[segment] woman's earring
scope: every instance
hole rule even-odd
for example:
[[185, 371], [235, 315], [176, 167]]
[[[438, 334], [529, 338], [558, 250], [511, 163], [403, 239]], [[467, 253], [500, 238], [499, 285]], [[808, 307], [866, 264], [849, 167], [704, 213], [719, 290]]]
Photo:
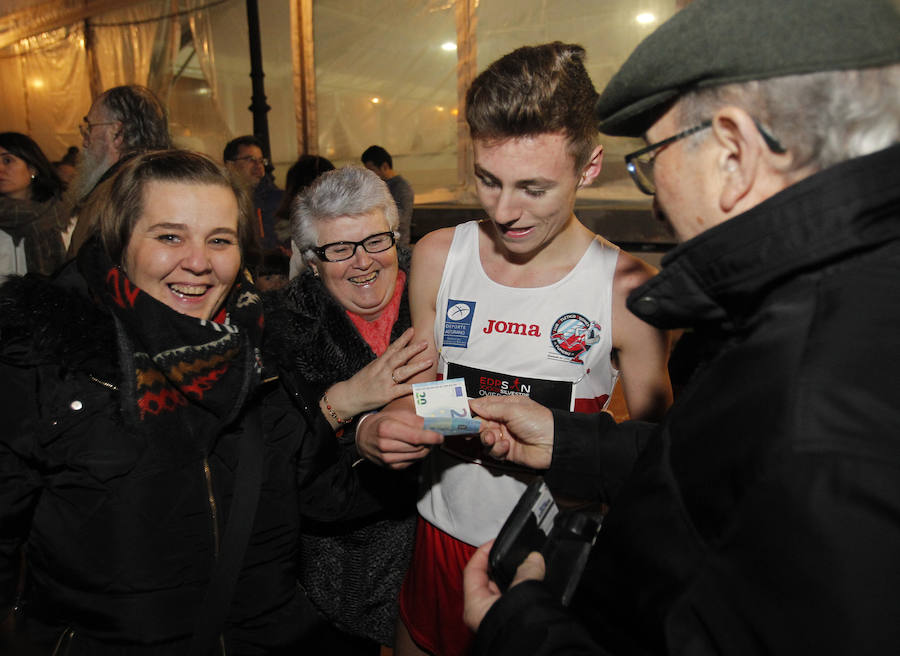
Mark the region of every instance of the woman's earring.
[[319, 277], [319, 273], [317, 267], [310, 265], [310, 267], [313, 273], [314, 277], [318, 279]]
[[35, 174], [31, 174], [31, 180], [35, 180], [36, 179], [36, 175]]

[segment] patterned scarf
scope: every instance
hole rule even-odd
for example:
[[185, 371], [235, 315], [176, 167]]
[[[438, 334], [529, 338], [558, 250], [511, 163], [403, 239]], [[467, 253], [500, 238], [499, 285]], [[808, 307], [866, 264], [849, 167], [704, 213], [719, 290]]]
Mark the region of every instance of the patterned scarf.
[[97, 240], [93, 239], [79, 251], [78, 264], [92, 291], [112, 312], [116, 324], [120, 369], [122, 373], [121, 391], [123, 409], [139, 423], [160, 428], [167, 426], [180, 435], [185, 429], [195, 435], [198, 428], [210, 424], [199, 417], [210, 414], [217, 419], [216, 426], [223, 426], [234, 418], [260, 379], [259, 345], [263, 326], [262, 305], [248, 272], [240, 273], [226, 300], [225, 308], [212, 320], [203, 320], [178, 313], [135, 286], [120, 267], [113, 265]]

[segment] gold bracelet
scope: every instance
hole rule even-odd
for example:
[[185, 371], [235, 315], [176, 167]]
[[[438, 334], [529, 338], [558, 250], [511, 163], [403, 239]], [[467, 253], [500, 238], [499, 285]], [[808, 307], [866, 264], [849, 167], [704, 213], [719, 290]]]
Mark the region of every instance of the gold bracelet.
[[343, 419], [339, 416], [329, 403], [327, 396], [327, 392], [323, 392], [322, 400], [331, 417], [340, 425], [344, 424], [349, 423], [353, 420], [353, 416]]

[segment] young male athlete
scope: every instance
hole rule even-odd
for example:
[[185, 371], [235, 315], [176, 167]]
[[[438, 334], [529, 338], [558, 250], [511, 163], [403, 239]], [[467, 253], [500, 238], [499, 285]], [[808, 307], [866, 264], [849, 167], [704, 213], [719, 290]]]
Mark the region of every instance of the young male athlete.
[[[574, 215], [576, 190], [591, 183], [600, 172], [602, 155], [592, 111], [597, 94], [583, 64], [585, 53], [581, 46], [556, 43], [518, 49], [498, 60], [476, 78], [466, 96], [466, 115], [473, 141], [477, 193], [490, 219], [432, 232], [416, 244], [410, 278], [411, 312], [417, 336], [433, 342], [424, 355], [438, 363], [428, 375], [446, 378], [465, 377], [469, 395], [526, 395], [550, 407], [585, 412], [601, 412], [620, 378], [630, 415], [638, 419], [659, 419], [672, 400], [666, 368], [667, 337], [638, 319], [624, 306], [627, 295], [655, 271], [588, 230]], [[362, 422], [357, 434], [359, 450], [370, 459], [400, 469], [432, 452], [424, 464], [415, 555], [400, 598], [402, 625], [398, 627], [397, 654], [416, 653], [417, 647], [441, 655], [466, 653], [472, 635], [462, 622], [462, 569], [475, 548], [495, 536], [526, 486], [530, 475], [468, 454], [464, 438], [443, 438], [421, 429], [422, 422], [415, 417], [410, 396]]]

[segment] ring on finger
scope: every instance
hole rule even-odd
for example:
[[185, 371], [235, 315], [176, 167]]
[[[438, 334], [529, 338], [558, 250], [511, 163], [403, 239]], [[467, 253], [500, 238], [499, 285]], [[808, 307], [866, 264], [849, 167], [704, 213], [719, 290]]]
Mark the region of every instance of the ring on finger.
[[399, 384], [399, 382], [395, 376], [395, 371], [392, 371], [391, 376], [391, 378], [394, 383], [395, 384]]

